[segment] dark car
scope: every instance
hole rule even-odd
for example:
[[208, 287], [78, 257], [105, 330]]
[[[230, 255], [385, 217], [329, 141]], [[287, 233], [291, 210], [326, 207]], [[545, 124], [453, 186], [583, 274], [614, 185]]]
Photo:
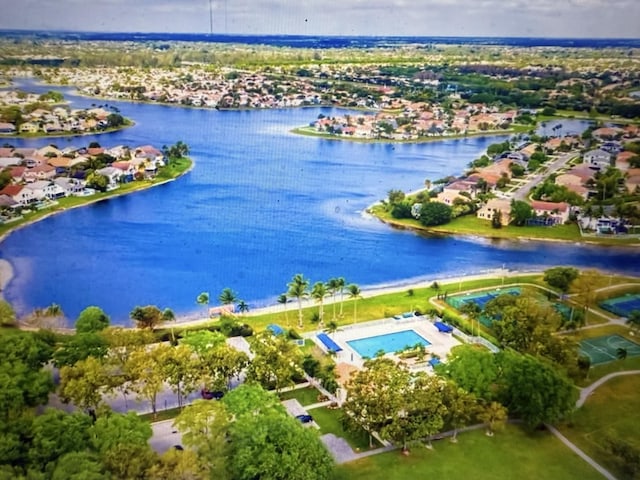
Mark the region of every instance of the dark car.
[[202, 389], [201, 391], [201, 395], [203, 399], [209, 400], [213, 399], [218, 400], [222, 399], [224, 396], [224, 392], [222, 391], [211, 391], [206, 389]]
[[305, 414], [301, 414], [303, 415], [296, 415], [298, 416], [294, 417], [302, 423], [309, 423], [313, 421], [313, 417], [311, 415]]

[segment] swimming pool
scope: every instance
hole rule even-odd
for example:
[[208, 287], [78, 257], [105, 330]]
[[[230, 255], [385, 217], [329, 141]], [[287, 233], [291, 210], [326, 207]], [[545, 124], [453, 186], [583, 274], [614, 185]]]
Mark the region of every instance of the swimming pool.
[[374, 358], [378, 352], [391, 353], [402, 350], [406, 347], [418, 344], [425, 346], [431, 345], [430, 342], [413, 330], [406, 330], [397, 332], [369, 337], [361, 338], [345, 342], [358, 353], [361, 357]]

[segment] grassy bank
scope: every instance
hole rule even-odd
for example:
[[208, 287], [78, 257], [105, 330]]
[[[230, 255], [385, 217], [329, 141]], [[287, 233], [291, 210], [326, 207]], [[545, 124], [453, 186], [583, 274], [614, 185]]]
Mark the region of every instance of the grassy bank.
[[[341, 135], [335, 135], [318, 132], [314, 127], [299, 127], [291, 130], [291, 132], [296, 134], [332, 140], [362, 143], [424, 143], [454, 139], [473, 137], [482, 137], [506, 135], [519, 132], [519, 129], [495, 130], [454, 135], [438, 136], [421, 137], [414, 139], [398, 139], [380, 138], [376, 139], [368, 138], [352, 137]], [[347, 107], [338, 107], [342, 109]]]
[[165, 167], [160, 171], [156, 177], [151, 180], [134, 181], [126, 184], [121, 184], [118, 189], [106, 192], [100, 192], [88, 197], [65, 197], [57, 200], [57, 203], [42, 209], [24, 214], [23, 218], [7, 224], [0, 225], [0, 242], [12, 231], [38, 221], [50, 215], [63, 212], [69, 209], [84, 206], [111, 198], [139, 191], [174, 180], [189, 171], [193, 164], [191, 160], [187, 158], [183, 158], [172, 161], [172, 164]]
[[557, 225], [552, 227], [534, 226], [519, 227], [515, 226], [509, 226], [498, 229], [492, 228], [490, 222], [480, 219], [473, 215], [467, 215], [456, 218], [444, 225], [429, 227], [424, 226], [416, 219], [394, 219], [388, 211], [381, 205], [375, 205], [370, 208], [369, 212], [384, 222], [397, 228], [410, 229], [429, 235], [461, 235], [483, 237], [494, 239], [554, 241], [589, 243], [605, 245], [640, 245], [640, 238], [600, 237], [582, 237], [577, 224]]

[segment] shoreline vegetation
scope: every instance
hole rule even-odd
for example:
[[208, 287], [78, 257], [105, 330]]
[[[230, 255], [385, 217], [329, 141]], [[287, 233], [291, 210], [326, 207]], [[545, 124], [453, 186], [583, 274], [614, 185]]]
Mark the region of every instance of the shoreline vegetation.
[[510, 135], [519, 132], [513, 129], [501, 130], [492, 130], [463, 134], [443, 135], [420, 137], [413, 139], [379, 138], [370, 138], [352, 137], [344, 135], [335, 135], [319, 132], [311, 127], [297, 127], [289, 131], [292, 133], [303, 136], [323, 138], [323, 139], [363, 143], [406, 143], [410, 144], [425, 143], [448, 140], [461, 139], [471, 137], [487, 137], [505, 135]]
[[29, 139], [52, 138], [56, 138], [77, 137], [93, 135], [99, 135], [117, 132], [132, 127], [136, 125], [135, 121], [129, 119], [125, 119], [126, 123], [115, 127], [109, 127], [104, 129], [80, 132], [58, 132], [50, 134], [36, 133], [26, 133], [4, 134], [0, 134], [0, 139]]
[[551, 227], [543, 227], [525, 226], [521, 227], [511, 226], [498, 229], [492, 228], [490, 222], [479, 219], [473, 215], [469, 215], [458, 217], [443, 225], [428, 227], [421, 224], [418, 220], [404, 219], [395, 219], [385, 210], [379, 201], [365, 209], [365, 213], [394, 228], [411, 230], [419, 234], [430, 235], [452, 235], [470, 237], [479, 237], [491, 240], [536, 241], [572, 243], [579, 243], [603, 246], [640, 247], [640, 239], [636, 237], [626, 237], [622, 238], [602, 236], [595, 236], [583, 237], [577, 224], [559, 225]]

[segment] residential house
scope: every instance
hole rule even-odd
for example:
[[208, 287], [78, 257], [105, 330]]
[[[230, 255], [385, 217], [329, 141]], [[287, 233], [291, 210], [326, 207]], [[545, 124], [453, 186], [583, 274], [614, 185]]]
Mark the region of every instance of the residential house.
[[616, 139], [624, 133], [623, 129], [616, 127], [603, 127], [593, 130], [592, 133], [593, 137], [600, 140], [609, 140]]
[[15, 125], [11, 123], [4, 122], [0, 122], [0, 134], [11, 134], [15, 133], [16, 129]]
[[55, 185], [56, 184], [64, 190], [66, 196], [80, 196], [83, 194], [85, 187], [85, 181], [79, 179], [66, 177], [59, 177], [54, 180]]
[[10, 168], [10, 172], [12, 179], [13, 183], [22, 183], [24, 180], [24, 174], [26, 170], [26, 168], [22, 166], [18, 166]]
[[3, 169], [8, 167], [20, 165], [22, 159], [17, 157], [0, 157], [0, 169]]
[[501, 223], [504, 227], [509, 224], [511, 220], [510, 216], [511, 214], [511, 200], [495, 198], [489, 200], [483, 207], [478, 210], [477, 214], [477, 218], [492, 221], [496, 211], [500, 211], [501, 217]]
[[0, 209], [4, 207], [13, 208], [18, 205], [19, 205], [12, 197], [6, 194], [0, 194]]
[[552, 225], [563, 224], [567, 222], [569, 218], [570, 206], [567, 202], [556, 202], [532, 201], [531, 206], [536, 217], [543, 217], [549, 220]]
[[605, 169], [611, 166], [611, 154], [608, 152], [601, 149], [596, 149], [585, 153], [583, 157], [584, 163], [590, 165], [597, 167], [601, 169]]
[[62, 156], [62, 151], [55, 147], [51, 145], [49, 145], [39, 149], [36, 151], [37, 155], [38, 155], [42, 157], [48, 157], [54, 155], [57, 157]]
[[55, 177], [56, 173], [56, 168], [49, 165], [42, 165], [31, 168], [27, 168], [24, 174], [24, 178], [26, 182], [32, 182], [40, 180], [51, 180]]
[[135, 175], [137, 171], [136, 167], [129, 162], [117, 161], [118, 162], [113, 162], [111, 166], [122, 171], [122, 177], [121, 181], [129, 182], [135, 180]]
[[55, 199], [60, 198], [65, 196], [66, 194], [65, 190], [55, 183], [51, 181], [44, 180], [40, 180], [25, 185], [25, 188], [30, 189], [33, 193], [33, 195], [36, 200], [51, 199]]
[[615, 160], [615, 167], [620, 170], [624, 172], [630, 169], [629, 160], [637, 155], [636, 153], [629, 151], [622, 151], [616, 155]]
[[7, 185], [0, 191], [0, 195], [6, 195], [10, 197], [21, 206], [27, 206], [36, 201], [33, 192], [22, 185]]
[[25, 122], [20, 125], [20, 133], [37, 133], [42, 130], [39, 124], [35, 122], [31, 121], [29, 122]]
[[123, 174], [121, 170], [113, 167], [105, 167], [95, 171], [95, 173], [106, 176], [108, 179], [109, 184], [107, 188], [109, 190], [117, 188], [119, 182]]
[[584, 186], [582, 177], [579, 176], [572, 173], [567, 173], [559, 175], [555, 178], [555, 184], [566, 187], [568, 190], [580, 195], [585, 201], [588, 197], [589, 189]]
[[634, 169], [627, 170], [627, 174], [625, 178], [625, 186], [630, 193], [636, 193], [640, 191], [640, 171], [639, 167]]
[[458, 190], [447, 190], [445, 189], [437, 195], [436, 200], [441, 203], [451, 206], [453, 205], [456, 199], [460, 199], [466, 202], [468, 199], [460, 195]]

